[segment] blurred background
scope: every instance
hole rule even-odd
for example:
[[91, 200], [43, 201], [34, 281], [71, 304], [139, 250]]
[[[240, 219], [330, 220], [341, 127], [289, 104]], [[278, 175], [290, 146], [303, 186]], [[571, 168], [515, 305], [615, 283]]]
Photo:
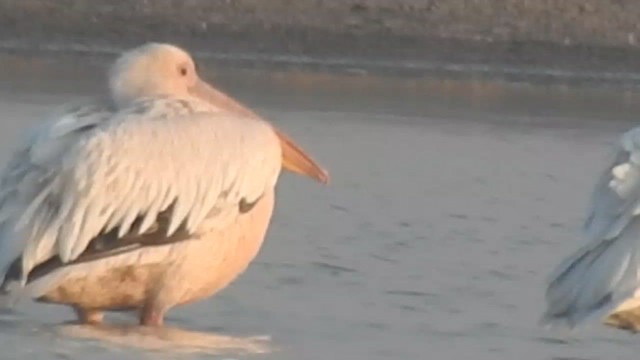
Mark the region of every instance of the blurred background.
[[[625, 359], [637, 356], [637, 338], [597, 323], [572, 333], [539, 328], [545, 279], [555, 264], [581, 244], [580, 230], [589, 193], [621, 133], [638, 123], [640, 93], [639, 2], [631, 0], [357, 0], [55, 0], [0, 0], [0, 158], [4, 163], [19, 136], [27, 127], [45, 120], [54, 106], [104, 91], [105, 68], [121, 50], [149, 41], [173, 42], [194, 52], [204, 76], [287, 131], [332, 172], [332, 184], [326, 188], [289, 174], [282, 177], [276, 214], [261, 254], [244, 275], [216, 297], [170, 312], [168, 324], [186, 330], [161, 337], [146, 334], [62, 329], [61, 323], [73, 318], [66, 308], [25, 303], [14, 313], [0, 315], [2, 358], [131, 358], [169, 356], [193, 358], [319, 359], [375, 360], [380, 359]], [[261, 336], [258, 352], [253, 336]]]

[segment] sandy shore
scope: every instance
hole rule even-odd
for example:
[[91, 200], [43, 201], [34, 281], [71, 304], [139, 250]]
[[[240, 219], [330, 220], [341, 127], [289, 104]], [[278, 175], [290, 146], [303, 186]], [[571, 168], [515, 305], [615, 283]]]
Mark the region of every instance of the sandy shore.
[[117, 49], [148, 40], [174, 41], [231, 58], [251, 55], [292, 60], [315, 58], [318, 64], [349, 58], [349, 64], [384, 63], [386, 67], [420, 69], [442, 64], [467, 66], [512, 67], [519, 69], [545, 69], [584, 72], [640, 72], [640, 50], [636, 44], [640, 35], [640, 3], [632, 0], [609, 1], [493, 0], [272, 0], [268, 1], [248, 0], [221, 1], [203, 0], [155, 0], [90, 2], [83, 0], [48, 1], [44, 0], [0, 0], [0, 44], [6, 49], [30, 50], [47, 48], [96, 50]]

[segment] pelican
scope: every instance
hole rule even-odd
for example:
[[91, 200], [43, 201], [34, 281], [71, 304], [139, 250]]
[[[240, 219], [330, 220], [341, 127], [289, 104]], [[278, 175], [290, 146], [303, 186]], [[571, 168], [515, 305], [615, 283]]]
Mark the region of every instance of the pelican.
[[247, 268], [260, 249], [272, 215], [275, 187], [282, 168], [326, 183], [329, 175], [290, 138], [250, 110], [199, 78], [194, 60], [185, 50], [171, 44], [149, 43], [123, 53], [109, 69], [108, 96], [66, 108], [29, 133], [10, 159], [0, 179], [0, 268], [3, 272], [2, 301], [8, 306], [25, 299], [70, 306], [75, 310], [79, 323], [102, 323], [104, 311], [137, 311], [142, 326], [161, 326], [168, 309], [209, 297], [225, 287]]
[[590, 319], [604, 320], [605, 324], [634, 332], [640, 329], [640, 217], [640, 135], [640, 126], [624, 133], [616, 145], [616, 153], [613, 160], [601, 175], [595, 186], [584, 225], [586, 243], [574, 253], [563, 261], [559, 265], [551, 275], [546, 292], [547, 308], [541, 322], [552, 325], [563, 325], [572, 328], [581, 324]]

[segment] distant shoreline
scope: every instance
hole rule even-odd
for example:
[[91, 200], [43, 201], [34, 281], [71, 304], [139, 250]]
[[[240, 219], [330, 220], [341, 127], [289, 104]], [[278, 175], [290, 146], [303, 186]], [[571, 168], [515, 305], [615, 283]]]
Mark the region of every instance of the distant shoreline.
[[434, 72], [463, 73], [483, 76], [560, 78], [640, 84], [640, 48], [635, 41], [640, 42], [640, 3], [632, 0], [612, 1], [585, 0], [578, 3], [537, 0], [506, 0], [498, 2], [487, 0], [453, 0], [445, 1], [411, 0], [220, 0], [146, 0], [134, 1], [116, 0], [94, 3], [81, 0], [62, 0], [54, 2], [43, 0], [0, 0], [0, 48], [5, 51], [111, 53], [150, 40], [176, 42], [216, 61], [261, 66], [302, 67], [346, 71], [388, 72], [417, 76]]

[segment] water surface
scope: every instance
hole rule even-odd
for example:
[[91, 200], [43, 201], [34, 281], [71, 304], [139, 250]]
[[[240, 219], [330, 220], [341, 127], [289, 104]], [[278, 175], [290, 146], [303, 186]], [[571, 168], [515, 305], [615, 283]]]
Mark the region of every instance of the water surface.
[[[225, 350], [226, 358], [287, 359], [522, 359], [608, 359], [637, 357], [638, 338], [596, 324], [573, 333], [553, 332], [539, 327], [544, 281], [551, 268], [580, 244], [579, 229], [590, 190], [611, 152], [611, 146], [621, 132], [635, 124], [640, 105], [638, 93], [607, 88], [575, 88], [556, 85], [509, 84], [468, 80], [374, 78], [362, 73], [339, 77], [332, 75], [217, 69], [215, 82], [274, 121], [319, 159], [333, 174], [329, 188], [288, 174], [281, 178], [276, 212], [266, 243], [257, 260], [241, 278], [216, 297], [171, 311], [167, 323], [201, 335], [165, 338], [177, 348], [202, 341], [216, 348], [216, 336], [232, 337], [238, 350]], [[0, 73], [0, 156], [4, 162], [23, 129], [44, 119], [50, 108], [100, 89], [99, 62], [54, 63], [43, 58], [3, 67]], [[1, 315], [0, 328], [3, 358], [138, 358], [147, 351], [118, 344], [111, 335], [61, 331], [60, 323], [73, 318], [66, 308], [26, 303], [14, 314]], [[250, 355], [252, 336], [265, 336], [270, 352]], [[170, 357], [206, 358], [204, 354], [177, 352]], [[121, 314], [113, 316], [118, 321], [127, 321]]]

